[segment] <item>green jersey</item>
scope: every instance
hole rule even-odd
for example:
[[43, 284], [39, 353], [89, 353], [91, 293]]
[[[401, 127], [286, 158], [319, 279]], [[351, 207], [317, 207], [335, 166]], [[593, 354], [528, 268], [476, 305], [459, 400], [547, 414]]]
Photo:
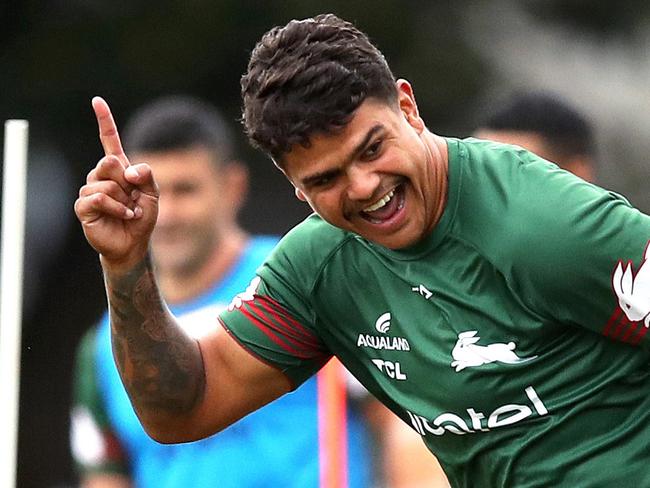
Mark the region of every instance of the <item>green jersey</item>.
[[391, 251], [328, 224], [314, 214], [284, 237], [247, 290], [238, 296], [220, 318], [229, 332], [255, 355], [281, 369], [297, 386], [334, 355], [374, 394], [422, 436], [429, 449], [438, 457], [453, 487], [579, 487], [650, 486], [650, 372], [647, 333], [650, 320], [650, 264], [645, 252], [650, 236], [650, 219], [616, 194], [587, 183], [522, 149], [483, 141], [448, 139], [449, 183], [447, 206], [433, 233], [411, 248]]

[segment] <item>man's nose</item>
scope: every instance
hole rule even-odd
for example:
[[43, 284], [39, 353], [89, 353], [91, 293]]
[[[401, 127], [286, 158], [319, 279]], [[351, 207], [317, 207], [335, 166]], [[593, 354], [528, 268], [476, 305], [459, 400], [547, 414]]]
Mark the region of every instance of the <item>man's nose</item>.
[[357, 200], [359, 201], [368, 200], [372, 197], [380, 183], [380, 179], [378, 174], [367, 167], [362, 167], [365, 165], [354, 165], [349, 168], [347, 173], [348, 185], [347, 191], [349, 200]]

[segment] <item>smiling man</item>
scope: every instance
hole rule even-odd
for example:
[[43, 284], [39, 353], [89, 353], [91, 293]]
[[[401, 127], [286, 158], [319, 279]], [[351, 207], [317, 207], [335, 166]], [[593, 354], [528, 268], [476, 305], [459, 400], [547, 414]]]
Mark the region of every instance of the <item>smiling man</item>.
[[101, 98], [93, 101], [105, 153], [80, 192], [75, 208], [89, 242], [100, 254], [109, 300], [116, 362], [132, 402], [147, 432], [161, 442], [181, 442], [209, 435], [306, 381], [335, 354], [364, 386], [416, 431], [439, 460], [453, 486], [518, 487], [547, 486], [650, 486], [647, 445], [650, 434], [650, 378], [647, 329], [642, 320], [650, 314], [650, 283], [645, 272], [650, 219], [618, 196], [588, 183], [523, 149], [475, 139], [442, 138], [429, 131], [419, 114], [411, 85], [394, 78], [383, 56], [356, 27], [330, 14], [272, 28], [257, 44], [242, 82], [245, 127], [251, 141], [273, 159], [315, 213], [288, 233], [207, 335], [196, 341], [183, 334], [161, 298], [147, 251], [158, 208], [158, 189], [147, 164], [129, 165], [108, 106]]
[[277, 162], [295, 187], [297, 197], [307, 202], [324, 220], [342, 229], [353, 232], [386, 247], [396, 249], [408, 246], [430, 232], [442, 213], [446, 197], [447, 181], [446, 143], [444, 139], [426, 131], [419, 117], [410, 85], [403, 79], [397, 82], [397, 99], [394, 106], [370, 99], [361, 104], [350, 121], [336, 135], [313, 135], [308, 147], [298, 145]]

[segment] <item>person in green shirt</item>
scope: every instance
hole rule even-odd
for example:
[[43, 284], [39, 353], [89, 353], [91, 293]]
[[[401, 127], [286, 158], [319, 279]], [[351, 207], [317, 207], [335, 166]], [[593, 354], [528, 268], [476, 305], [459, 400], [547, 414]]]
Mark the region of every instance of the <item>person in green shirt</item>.
[[[590, 182], [594, 182], [596, 173], [595, 149], [592, 126], [586, 115], [571, 103], [558, 94], [548, 91], [531, 90], [514, 93], [497, 101], [490, 109], [481, 113], [477, 127], [473, 132], [474, 137], [520, 146]], [[402, 488], [446, 486], [446, 480], [441, 480], [439, 469], [434, 458], [422, 442], [419, 434], [394, 415], [387, 414], [382, 416], [380, 431], [381, 435], [383, 459], [381, 463], [392, 488]], [[403, 462], [405, 455], [409, 460], [408, 464]]]
[[147, 164], [132, 165], [121, 146], [118, 131], [105, 100], [93, 99], [104, 154], [82, 188], [74, 207], [88, 241], [100, 254], [110, 308], [113, 346], [119, 372], [145, 430], [159, 442], [182, 442], [210, 435], [301, 384], [335, 355], [372, 394], [417, 431], [439, 460], [453, 486], [527, 487], [540, 486], [650, 486], [646, 443], [650, 432], [650, 379], [647, 332], [650, 321], [650, 265], [646, 265], [650, 218], [631, 206], [624, 198], [588, 183], [525, 150], [488, 141], [443, 137], [430, 131], [419, 113], [411, 84], [394, 78], [383, 56], [356, 27], [328, 13], [268, 31], [254, 49], [242, 85], [244, 126], [251, 141], [271, 157], [295, 188], [296, 197], [309, 203], [315, 213], [286, 234], [248, 285], [219, 316], [221, 326], [197, 341], [183, 334], [160, 295], [147, 249], [159, 202], [156, 183]]

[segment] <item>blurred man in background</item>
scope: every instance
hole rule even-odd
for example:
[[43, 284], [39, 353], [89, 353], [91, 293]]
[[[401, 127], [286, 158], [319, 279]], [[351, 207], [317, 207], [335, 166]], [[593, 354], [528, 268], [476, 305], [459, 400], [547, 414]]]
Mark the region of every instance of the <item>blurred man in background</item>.
[[[79, 348], [75, 385], [75, 405], [72, 416], [72, 449], [84, 488], [177, 488], [316, 487], [319, 483], [319, 458], [317, 381], [314, 377], [293, 393], [244, 418], [218, 435], [197, 442], [175, 445], [158, 444], [146, 435], [132, 408], [115, 367], [111, 349], [109, 320], [106, 314], [99, 324], [85, 335]], [[237, 222], [237, 214], [244, 201], [247, 188], [246, 168], [233, 158], [233, 139], [226, 123], [214, 108], [189, 97], [167, 97], [142, 108], [125, 128], [125, 145], [135, 161], [147, 161], [154, 170], [161, 195], [161, 204], [152, 242], [152, 251], [163, 295], [190, 335], [200, 338], [206, 328], [217, 327], [217, 314], [234, 295], [245, 289], [258, 267], [277, 242], [277, 237], [248, 235]], [[370, 482], [365, 433], [356, 413], [348, 410], [348, 465], [354, 466], [348, 476], [350, 487], [367, 488]]]
[[549, 92], [538, 92], [534, 91], [514, 95], [504, 104], [488, 114], [479, 124], [474, 134], [475, 137], [520, 146], [546, 159], [556, 163], [562, 168], [573, 173], [587, 181], [594, 182], [596, 175], [593, 134], [590, 122], [577, 109], [557, 95]]

